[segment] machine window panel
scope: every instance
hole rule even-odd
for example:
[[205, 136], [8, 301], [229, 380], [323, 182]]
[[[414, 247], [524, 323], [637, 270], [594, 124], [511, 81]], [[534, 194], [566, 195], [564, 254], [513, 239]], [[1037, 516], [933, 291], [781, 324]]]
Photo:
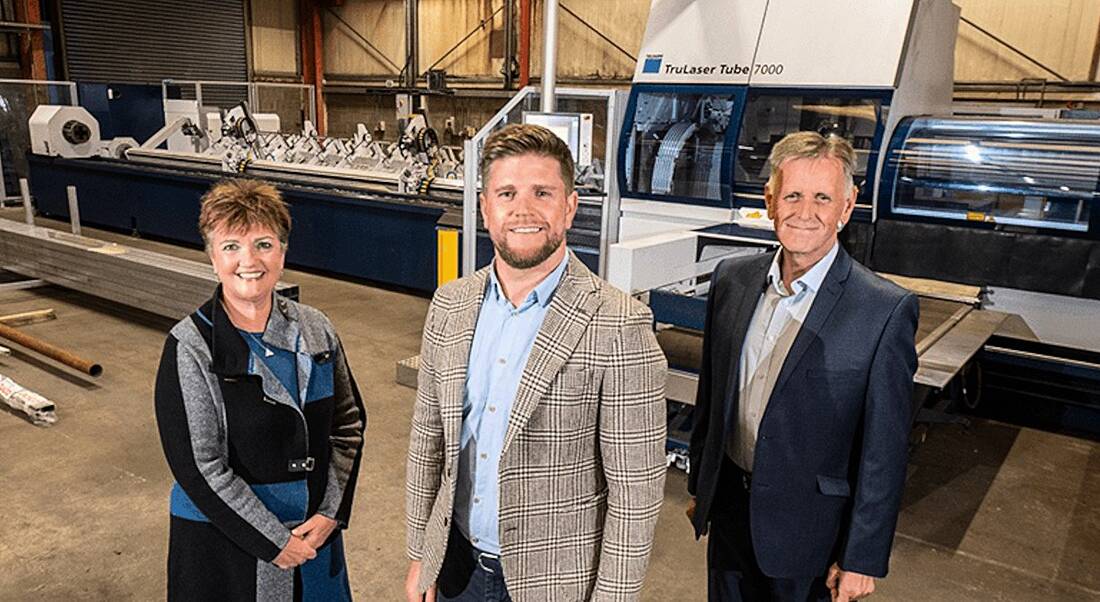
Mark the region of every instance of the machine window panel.
[[1020, 132], [996, 134], [995, 129], [977, 130], [955, 127], [949, 132], [918, 126], [911, 128], [903, 145], [892, 150], [888, 160], [897, 175], [893, 206], [894, 213], [1003, 224], [1080, 231], [1088, 231], [1091, 208], [1100, 182], [1100, 128], [1092, 140], [1064, 138], [1060, 139]]
[[727, 94], [697, 94], [645, 92], [639, 93], [626, 151], [625, 174], [629, 192], [654, 195], [718, 200], [722, 199], [721, 176], [726, 134], [734, 107], [734, 100]]
[[775, 94], [750, 96], [746, 106], [738, 143], [733, 180], [735, 184], [762, 188], [771, 175], [767, 160], [773, 146], [787, 134], [799, 131], [816, 131], [824, 135], [835, 134], [850, 140], [857, 153], [857, 168], [853, 176], [862, 191], [871, 156], [875, 149], [875, 141], [882, 115], [881, 100], [877, 99]]

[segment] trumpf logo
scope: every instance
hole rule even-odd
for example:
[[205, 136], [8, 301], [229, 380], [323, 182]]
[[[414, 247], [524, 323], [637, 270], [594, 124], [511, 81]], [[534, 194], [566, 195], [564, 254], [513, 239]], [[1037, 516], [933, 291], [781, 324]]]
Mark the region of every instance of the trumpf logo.
[[650, 54], [645, 56], [642, 73], [660, 73], [661, 66], [663, 58], [663, 55], [659, 54]]

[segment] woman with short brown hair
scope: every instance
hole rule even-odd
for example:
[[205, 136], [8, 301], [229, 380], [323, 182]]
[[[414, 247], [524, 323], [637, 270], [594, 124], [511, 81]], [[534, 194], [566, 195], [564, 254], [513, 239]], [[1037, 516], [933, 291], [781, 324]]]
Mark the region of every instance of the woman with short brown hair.
[[203, 196], [199, 226], [219, 283], [212, 299], [173, 328], [165, 344], [156, 383], [155, 407], [162, 444], [175, 481], [171, 494], [167, 597], [171, 600], [351, 600], [340, 530], [347, 526], [360, 458], [366, 414], [334, 327], [320, 311], [274, 294], [282, 273], [291, 224], [288, 208], [273, 186], [253, 180], [229, 180], [215, 185]]

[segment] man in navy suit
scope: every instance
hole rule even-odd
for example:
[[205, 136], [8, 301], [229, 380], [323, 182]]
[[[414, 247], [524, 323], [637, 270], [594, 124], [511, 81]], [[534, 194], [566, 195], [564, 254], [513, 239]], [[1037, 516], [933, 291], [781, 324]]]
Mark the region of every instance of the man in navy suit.
[[726, 259], [714, 271], [708, 302], [702, 361], [691, 442], [689, 490], [694, 499], [689, 511], [697, 536], [708, 534], [708, 592], [711, 601], [784, 600], [858, 600], [873, 593], [875, 579], [885, 577], [904, 483], [916, 356], [914, 340], [918, 318], [918, 299], [854, 261], [839, 245], [837, 235], [851, 216], [857, 191], [852, 179], [856, 153], [845, 139], [799, 131], [774, 145], [769, 161], [772, 175], [766, 187], [767, 210], [782, 248], [778, 252]]

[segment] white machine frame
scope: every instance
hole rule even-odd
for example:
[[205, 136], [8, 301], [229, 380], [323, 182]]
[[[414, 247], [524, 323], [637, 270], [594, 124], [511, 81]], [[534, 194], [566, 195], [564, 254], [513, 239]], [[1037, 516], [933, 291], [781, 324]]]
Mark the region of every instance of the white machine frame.
[[[677, 0], [654, 0], [633, 83], [658, 84], [669, 87], [706, 85], [745, 86], [749, 91], [788, 90], [821, 92], [863, 90], [892, 92], [888, 113], [884, 117], [877, 163], [866, 172], [877, 196], [885, 152], [897, 123], [906, 115], [950, 112], [953, 78], [953, 60], [959, 10], [950, 0], [858, 0], [859, 9], [854, 11], [852, 0], [696, 0], [687, 5]], [[726, 223], [758, 228], [763, 220], [755, 211], [635, 198], [623, 190], [620, 241], [610, 247], [607, 279], [624, 290], [638, 293], [704, 274], [713, 261], [689, 262], [675, 248], [690, 254], [696, 249], [693, 230]], [[766, 240], [730, 238], [731, 244], [746, 243], [749, 247], [770, 244]], [[675, 256], [654, 257], [650, 246]], [[872, 223], [877, 217], [877, 201], [870, 208]]]

